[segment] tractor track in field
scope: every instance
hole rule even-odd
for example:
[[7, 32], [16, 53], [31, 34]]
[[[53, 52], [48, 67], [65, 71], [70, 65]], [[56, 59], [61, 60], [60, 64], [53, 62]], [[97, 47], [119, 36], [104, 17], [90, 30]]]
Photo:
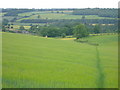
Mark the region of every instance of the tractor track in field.
[[[89, 45], [95, 46], [96, 52], [96, 61], [97, 59], [96, 63], [96, 67], [98, 71], [98, 79], [96, 80], [97, 88], [104, 88], [105, 74], [104, 76], [103, 67], [102, 66], [100, 57], [98, 48], [99, 46], [99, 44], [97, 43], [93, 43], [86, 41], [81, 43], [85, 43]], [[78, 42], [79, 42], [79, 41], [78, 40]]]
[[99, 53], [98, 46], [96, 46], [96, 53], [97, 65], [96, 66], [98, 70], [98, 73], [99, 77], [98, 75], [97, 86], [99, 88], [104, 88], [104, 81], [105, 77], [103, 71], [103, 69], [101, 65], [101, 62]]

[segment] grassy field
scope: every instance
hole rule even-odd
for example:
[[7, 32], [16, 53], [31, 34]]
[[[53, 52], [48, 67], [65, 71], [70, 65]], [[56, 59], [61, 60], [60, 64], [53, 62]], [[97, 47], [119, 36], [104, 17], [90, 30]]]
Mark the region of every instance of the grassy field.
[[2, 16], [7, 13], [4, 13], [0, 12], [0, 16]]
[[11, 20], [15, 17], [12, 16], [6, 16], [2, 17], [2, 19], [6, 19], [10, 21]]
[[[71, 12], [70, 13], [66, 12], [62, 13], [52, 13], [49, 11], [50, 12], [46, 11], [42, 11], [44, 12], [34, 12], [22, 13], [18, 15], [21, 16], [30, 16], [26, 18], [22, 18], [17, 20], [18, 22], [25, 19], [38, 19], [38, 15], [40, 15], [40, 19], [47, 19], [45, 18], [52, 19], [81, 19], [83, 15], [74, 15], [70, 14]], [[100, 17], [96, 15], [85, 15], [86, 17], [86, 19], [114, 19], [112, 18], [104, 17]]]
[[[28, 16], [35, 15], [38, 14], [36, 15], [45, 14], [50, 14], [52, 12], [50, 11], [35, 11], [33, 12], [21, 13], [17, 15], [22, 16]], [[63, 11], [64, 14], [70, 14], [74, 11]], [[55, 14], [57, 11], [54, 11]], [[58, 14], [61, 14], [61, 10], [60, 13]]]
[[2, 89], [2, 32], [0, 30], [0, 89]]
[[35, 36], [22, 34], [4, 33], [3, 34], [3, 52], [2, 50], [3, 56], [3, 62], [2, 60], [3, 68], [2, 66], [3, 73], [2, 82], [3, 88], [117, 88], [118, 86], [118, 48], [117, 39], [118, 41], [117, 35], [111, 35], [97, 36], [86, 38], [88, 41], [93, 42], [99, 43], [99, 46], [95, 46], [84, 43], [79, 43], [72, 40], [66, 40], [50, 38], [47, 38]]
[[[15, 30], [16, 30], [20, 29], [20, 25], [12, 25], [14, 29]], [[30, 26], [24, 26], [25, 29], [30, 29]]]
[[41, 25], [41, 26], [46, 24], [42, 23], [22, 23], [18, 22], [14, 23], [16, 22], [12, 23], [17, 26], [14, 26], [17, 28], [21, 25], [26, 26], [30, 26], [31, 24], [34, 25]]

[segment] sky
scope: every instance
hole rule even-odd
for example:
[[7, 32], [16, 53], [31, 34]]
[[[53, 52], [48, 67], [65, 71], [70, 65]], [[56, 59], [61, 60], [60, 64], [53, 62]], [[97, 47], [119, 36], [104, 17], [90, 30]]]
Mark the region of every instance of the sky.
[[0, 8], [118, 8], [118, 4], [119, 0], [1, 0], [0, 3]]

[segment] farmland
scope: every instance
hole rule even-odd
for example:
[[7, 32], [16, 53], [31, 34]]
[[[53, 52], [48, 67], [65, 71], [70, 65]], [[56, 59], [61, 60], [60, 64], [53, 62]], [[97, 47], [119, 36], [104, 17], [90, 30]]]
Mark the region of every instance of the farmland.
[[119, 36], [118, 22], [119, 20], [117, 14], [118, 9], [112, 8], [94, 8], [76, 9], [78, 8], [72, 9], [73, 8], [59, 9], [24, 9], [12, 8], [8, 9], [2, 9], [2, 13], [0, 13], [1, 20], [0, 28], [2, 28], [2, 32], [0, 32], [2, 35], [2, 66], [2, 87], [5, 88], [118, 88], [118, 34]]
[[86, 43], [82, 43], [76, 42], [71, 39], [66, 40], [51, 38], [46, 38], [37, 36], [33, 36], [28, 34], [20, 34], [3, 32], [3, 52], [2, 50], [3, 55], [2, 68], [3, 72], [2, 87], [5, 88], [118, 88], [118, 36], [116, 35], [106, 35], [94, 36], [83, 38], [86, 40], [93, 43], [98, 43], [99, 45], [100, 46], [96, 46], [90, 45]]
[[[26, 13], [19, 14], [19, 16], [29, 16], [26, 18], [22, 18], [15, 21], [20, 22], [21, 20], [32, 19], [38, 19], [38, 14], [39, 16], [40, 14], [40, 18], [39, 19], [58, 19], [56, 20], [67, 19], [65, 20], [69, 19], [67, 20], [72, 19], [81, 19], [83, 15], [72, 15], [72, 14], [68, 12], [69, 13], [63, 12], [65, 13], [55, 13], [57, 12], [53, 13], [44, 11], [45, 12], [41, 11], [43, 12], [34, 12], [28, 13], [30, 12]], [[86, 15], [86, 19], [113, 19], [115, 18], [104, 17], [100, 17], [97, 15]], [[71, 10], [71, 12], [72, 12], [72, 11]]]
[[[25, 19], [37, 19], [38, 15], [40, 15], [40, 17], [41, 19], [45, 19], [48, 18], [48, 19], [81, 19], [82, 18], [82, 15], [70, 15], [70, 14], [62, 14], [61, 13], [59, 14], [59, 13], [40, 13], [41, 14], [37, 13], [38, 14], [32, 15], [30, 17], [27, 18], [23, 18], [16, 21], [20, 21]], [[111, 18], [100, 17], [96, 15], [86, 15], [86, 19], [111, 19]], [[23, 15], [26, 15], [26, 14], [23, 14]], [[21, 15], [22, 15], [22, 14]]]
[[[21, 25], [25, 26], [25, 29], [28, 30], [32, 23], [32, 25], [38, 25], [42, 26], [47, 24], [46, 23], [49, 25], [53, 25], [54, 23], [58, 24], [61, 23], [65, 22], [64, 23], [68, 22], [77, 23], [81, 23], [96, 24], [100, 23], [101, 24], [107, 24], [105, 25], [114, 24], [112, 25], [116, 24], [116, 22], [117, 18], [111, 17], [110, 17], [108, 13], [108, 16], [102, 16], [102, 17], [96, 14], [93, 14], [97, 12], [95, 12], [92, 14], [86, 14], [82, 11], [83, 13], [80, 15], [73, 14], [76, 13], [76, 10], [68, 9], [69, 10], [65, 9], [61, 10], [57, 9], [53, 10], [54, 9], [48, 10], [41, 10], [37, 9], [39, 10], [34, 9], [30, 11], [29, 8], [27, 12], [26, 8], [24, 11], [24, 9], [20, 9], [20, 13], [19, 10], [13, 9], [14, 10], [10, 9], [9, 9], [6, 11], [0, 12], [0, 18], [2, 15], [3, 20], [6, 19], [10, 22], [7, 24], [11, 24], [11, 23], [15, 25], [14, 27], [13, 25], [14, 30], [18, 30]], [[85, 16], [84, 20], [82, 20], [83, 18], [83, 16]], [[85, 9], [85, 11], [88, 10], [91, 10], [89, 9]], [[96, 11], [98, 9], [92, 9]], [[86, 12], [90, 13], [88, 11]], [[39, 19], [38, 17], [39, 15]], [[108, 11], [109, 13], [109, 10]], [[113, 13], [114, 15], [114, 12]], [[42, 21], [44, 22], [41, 22]]]
[[[40, 19], [47, 19], [45, 18], [50, 19], [59, 19], [57, 20], [62, 19], [81, 19], [83, 15], [72, 15], [72, 12], [74, 11], [63, 11], [63, 13], [59, 12], [58, 14], [57, 11], [54, 11], [54, 13], [51, 13], [51, 11], [35, 11], [33, 12], [27, 12], [18, 14], [18, 18], [19, 18], [21, 19], [16, 20], [16, 22], [20, 22], [21, 20], [28, 19], [37, 19], [37, 16], [40, 15]], [[115, 18], [105, 17], [100, 17], [97, 15], [86, 15], [86, 19], [113, 19]], [[11, 16], [4, 16], [3, 18], [9, 19], [10, 20], [14, 18]], [[0, 15], [4, 15], [6, 13], [0, 13]], [[20, 18], [23, 17], [24, 16], [28, 16], [27, 18]]]

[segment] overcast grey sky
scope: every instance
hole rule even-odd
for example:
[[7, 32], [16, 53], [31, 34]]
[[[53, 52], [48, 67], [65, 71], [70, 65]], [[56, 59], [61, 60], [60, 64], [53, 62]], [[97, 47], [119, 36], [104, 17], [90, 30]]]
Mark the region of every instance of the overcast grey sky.
[[95, 7], [104, 8], [118, 8], [118, 1], [120, 0], [1, 0], [0, 3], [0, 8], [89, 8], [87, 7], [92, 8], [97, 8]]

